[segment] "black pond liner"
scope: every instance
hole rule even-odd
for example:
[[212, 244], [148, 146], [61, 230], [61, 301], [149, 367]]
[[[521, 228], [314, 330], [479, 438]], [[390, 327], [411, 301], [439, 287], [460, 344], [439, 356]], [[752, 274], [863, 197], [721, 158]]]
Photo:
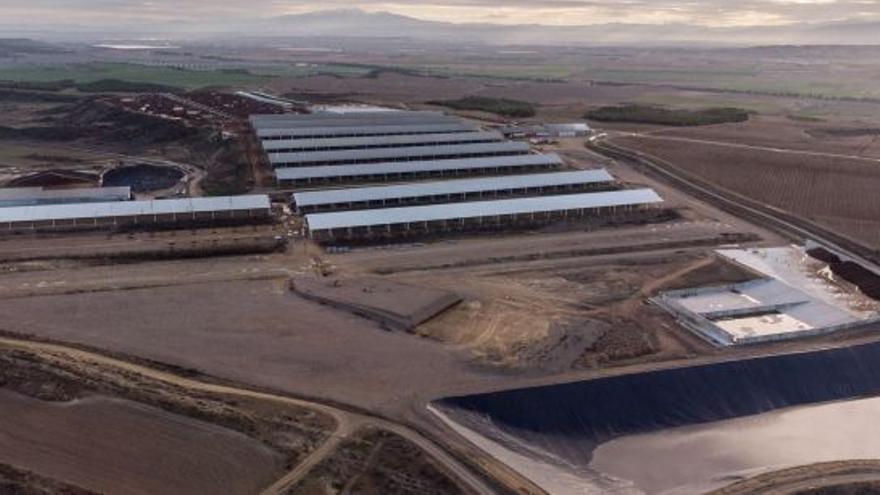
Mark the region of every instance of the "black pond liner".
[[486, 419], [503, 432], [581, 466], [587, 465], [596, 446], [617, 437], [759, 414], [787, 407], [880, 395], [880, 342], [850, 347], [767, 357], [626, 375], [578, 382], [446, 398], [436, 403], [452, 420], [486, 434]]
[[175, 167], [144, 164], [138, 164], [114, 168], [104, 173], [102, 183], [104, 187], [130, 186], [133, 192], [146, 192], [166, 189], [176, 186], [184, 177], [186, 173]]

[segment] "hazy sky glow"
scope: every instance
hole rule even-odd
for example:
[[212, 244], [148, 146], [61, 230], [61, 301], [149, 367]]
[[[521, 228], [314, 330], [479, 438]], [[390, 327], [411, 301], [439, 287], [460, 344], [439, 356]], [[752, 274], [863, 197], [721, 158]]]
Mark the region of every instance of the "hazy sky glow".
[[454, 0], [442, 2], [435, 0], [388, 1], [378, 0], [350, 1], [342, 0], [307, 1], [301, 0], [144, 0], [0, 0], [0, 11], [6, 21], [41, 22], [111, 23], [141, 19], [160, 20], [164, 19], [232, 21], [249, 17], [265, 17], [318, 10], [355, 7], [370, 11], [386, 11], [424, 19], [458, 22], [535, 23], [552, 25], [597, 24], [613, 22], [654, 24], [683, 23], [717, 27], [729, 26], [782, 25], [803, 22], [823, 22], [841, 20], [880, 20], [880, 0], [506, 0]]

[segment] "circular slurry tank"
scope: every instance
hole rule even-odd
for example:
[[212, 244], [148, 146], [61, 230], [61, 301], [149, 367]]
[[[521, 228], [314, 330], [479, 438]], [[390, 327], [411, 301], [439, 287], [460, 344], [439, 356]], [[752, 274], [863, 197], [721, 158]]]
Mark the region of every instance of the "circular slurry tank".
[[171, 188], [179, 184], [185, 178], [185, 173], [178, 168], [170, 166], [162, 166], [146, 164], [138, 164], [118, 167], [107, 171], [103, 174], [102, 183], [103, 187], [124, 186], [130, 186], [132, 191], [138, 193], [163, 190]]

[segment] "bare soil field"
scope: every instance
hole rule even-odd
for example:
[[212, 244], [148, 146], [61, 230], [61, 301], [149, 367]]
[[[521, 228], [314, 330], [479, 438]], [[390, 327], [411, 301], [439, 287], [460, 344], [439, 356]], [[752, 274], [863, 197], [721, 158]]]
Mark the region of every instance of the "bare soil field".
[[240, 434], [219, 427], [127, 401], [97, 396], [66, 403], [51, 403], [0, 390], [0, 413], [4, 418], [0, 430], [0, 462], [13, 464], [99, 492], [122, 493], [254, 493], [278, 475], [283, 464], [282, 456]]
[[429, 394], [450, 386], [491, 380], [492, 376], [476, 369], [466, 355], [408, 335], [386, 332], [370, 321], [305, 300], [289, 292], [284, 280], [268, 281], [210, 282], [194, 285], [7, 299], [0, 301], [0, 315], [8, 319], [3, 328], [13, 332], [78, 343], [197, 369], [217, 376], [309, 396], [318, 396], [386, 411], [403, 406], [414, 395]]
[[780, 115], [754, 115], [748, 122], [674, 129], [666, 129], [652, 132], [653, 135], [682, 137], [767, 147], [840, 154], [873, 158], [880, 158], [880, 124], [840, 118], [814, 121], [806, 120], [794, 120]]
[[698, 143], [672, 143], [661, 140], [635, 137], [614, 138], [614, 143], [643, 152], [666, 161], [681, 169], [722, 188], [757, 200], [773, 207], [785, 210], [822, 225], [870, 246], [880, 246], [880, 193], [880, 164], [851, 159], [765, 151]]
[[[408, 282], [447, 288], [459, 287], [466, 300], [462, 304], [424, 324], [416, 330], [418, 334], [466, 348], [483, 361], [507, 369], [562, 372], [567, 370], [626, 365], [636, 360], [658, 360], [683, 358], [706, 349], [678, 330], [674, 322], [656, 309], [643, 305], [640, 300], [653, 294], [667, 283], [706, 267], [712, 259], [699, 254], [675, 255], [670, 252], [600, 257], [554, 265], [489, 266], [473, 270], [453, 270], [449, 272], [405, 273], [397, 277]], [[714, 273], [704, 275], [711, 279]]]
[[6, 465], [0, 464], [0, 493], [20, 495], [95, 495], [95, 493], [66, 483], [62, 483], [36, 474], [32, 472]]

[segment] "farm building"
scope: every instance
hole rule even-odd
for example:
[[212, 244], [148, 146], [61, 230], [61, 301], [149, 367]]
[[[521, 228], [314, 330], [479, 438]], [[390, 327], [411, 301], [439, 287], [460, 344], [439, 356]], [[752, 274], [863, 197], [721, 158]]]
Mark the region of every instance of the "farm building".
[[431, 235], [456, 231], [483, 230], [532, 226], [579, 218], [621, 218], [650, 209], [663, 201], [652, 189], [637, 189], [619, 191], [587, 193], [459, 203], [309, 214], [305, 217], [309, 235], [318, 242], [352, 241], [388, 238], [403, 238], [422, 235]]
[[775, 248], [729, 249], [717, 251], [719, 256], [756, 274], [756, 279], [742, 283], [668, 291], [654, 298], [653, 302], [676, 317], [679, 323], [718, 346], [741, 345], [806, 337], [859, 328], [880, 322], [876, 303], [856, 289], [849, 289], [835, 281], [816, 276], [824, 264], [806, 256], [803, 248], [791, 246]]
[[393, 207], [407, 205], [460, 202], [518, 196], [569, 193], [614, 188], [614, 178], [604, 169], [596, 170], [517, 175], [486, 178], [449, 180], [408, 184], [298, 192], [293, 194], [293, 203], [298, 213], [303, 214], [327, 211]]
[[266, 141], [262, 145], [264, 150], [268, 153], [283, 153], [332, 150], [356, 150], [363, 149], [409, 147], [485, 143], [503, 141], [503, 135], [493, 132], [469, 132], [467, 133], [439, 133], [412, 135], [377, 136], [313, 139], [279, 140]]
[[368, 126], [398, 125], [405, 124], [413, 125], [436, 124], [445, 124], [459, 122], [458, 118], [446, 115], [441, 112], [404, 112], [368, 112], [353, 114], [311, 114], [305, 115], [283, 114], [255, 115], [251, 117], [251, 126], [256, 129], [266, 129], [330, 127]]
[[591, 130], [588, 124], [584, 123], [565, 123], [563, 124], [544, 124], [543, 128], [547, 135], [551, 137], [566, 138], [587, 136]]
[[270, 201], [267, 195], [243, 196], [111, 202], [54, 205], [23, 206], [0, 208], [0, 231], [7, 232], [131, 227], [136, 226], [152, 226], [175, 227], [266, 221], [271, 218]]
[[338, 138], [376, 136], [396, 136], [447, 133], [469, 133], [477, 130], [474, 126], [461, 122], [445, 124], [410, 125], [352, 126], [332, 127], [286, 128], [257, 129], [256, 136], [264, 142], [279, 140], [289, 141], [303, 139]]
[[530, 148], [526, 143], [506, 142], [484, 143], [441, 146], [428, 146], [401, 148], [377, 148], [361, 150], [338, 150], [296, 153], [269, 153], [269, 161], [275, 168], [288, 167], [336, 165], [367, 163], [396, 162], [452, 159], [474, 157], [484, 157], [518, 155], [524, 155], [530, 153]]
[[413, 180], [431, 178], [477, 175], [522, 173], [529, 171], [544, 171], [562, 166], [562, 159], [557, 154], [526, 154], [498, 157], [376, 163], [360, 165], [348, 165], [282, 168], [276, 169], [276, 176], [281, 186], [298, 186], [350, 182], [370, 182], [394, 180]]
[[28, 206], [52, 204], [85, 203], [97, 202], [126, 201], [131, 199], [131, 187], [124, 186], [122, 187], [90, 188], [60, 189], [45, 189], [41, 187], [7, 188], [0, 189], [0, 207]]

